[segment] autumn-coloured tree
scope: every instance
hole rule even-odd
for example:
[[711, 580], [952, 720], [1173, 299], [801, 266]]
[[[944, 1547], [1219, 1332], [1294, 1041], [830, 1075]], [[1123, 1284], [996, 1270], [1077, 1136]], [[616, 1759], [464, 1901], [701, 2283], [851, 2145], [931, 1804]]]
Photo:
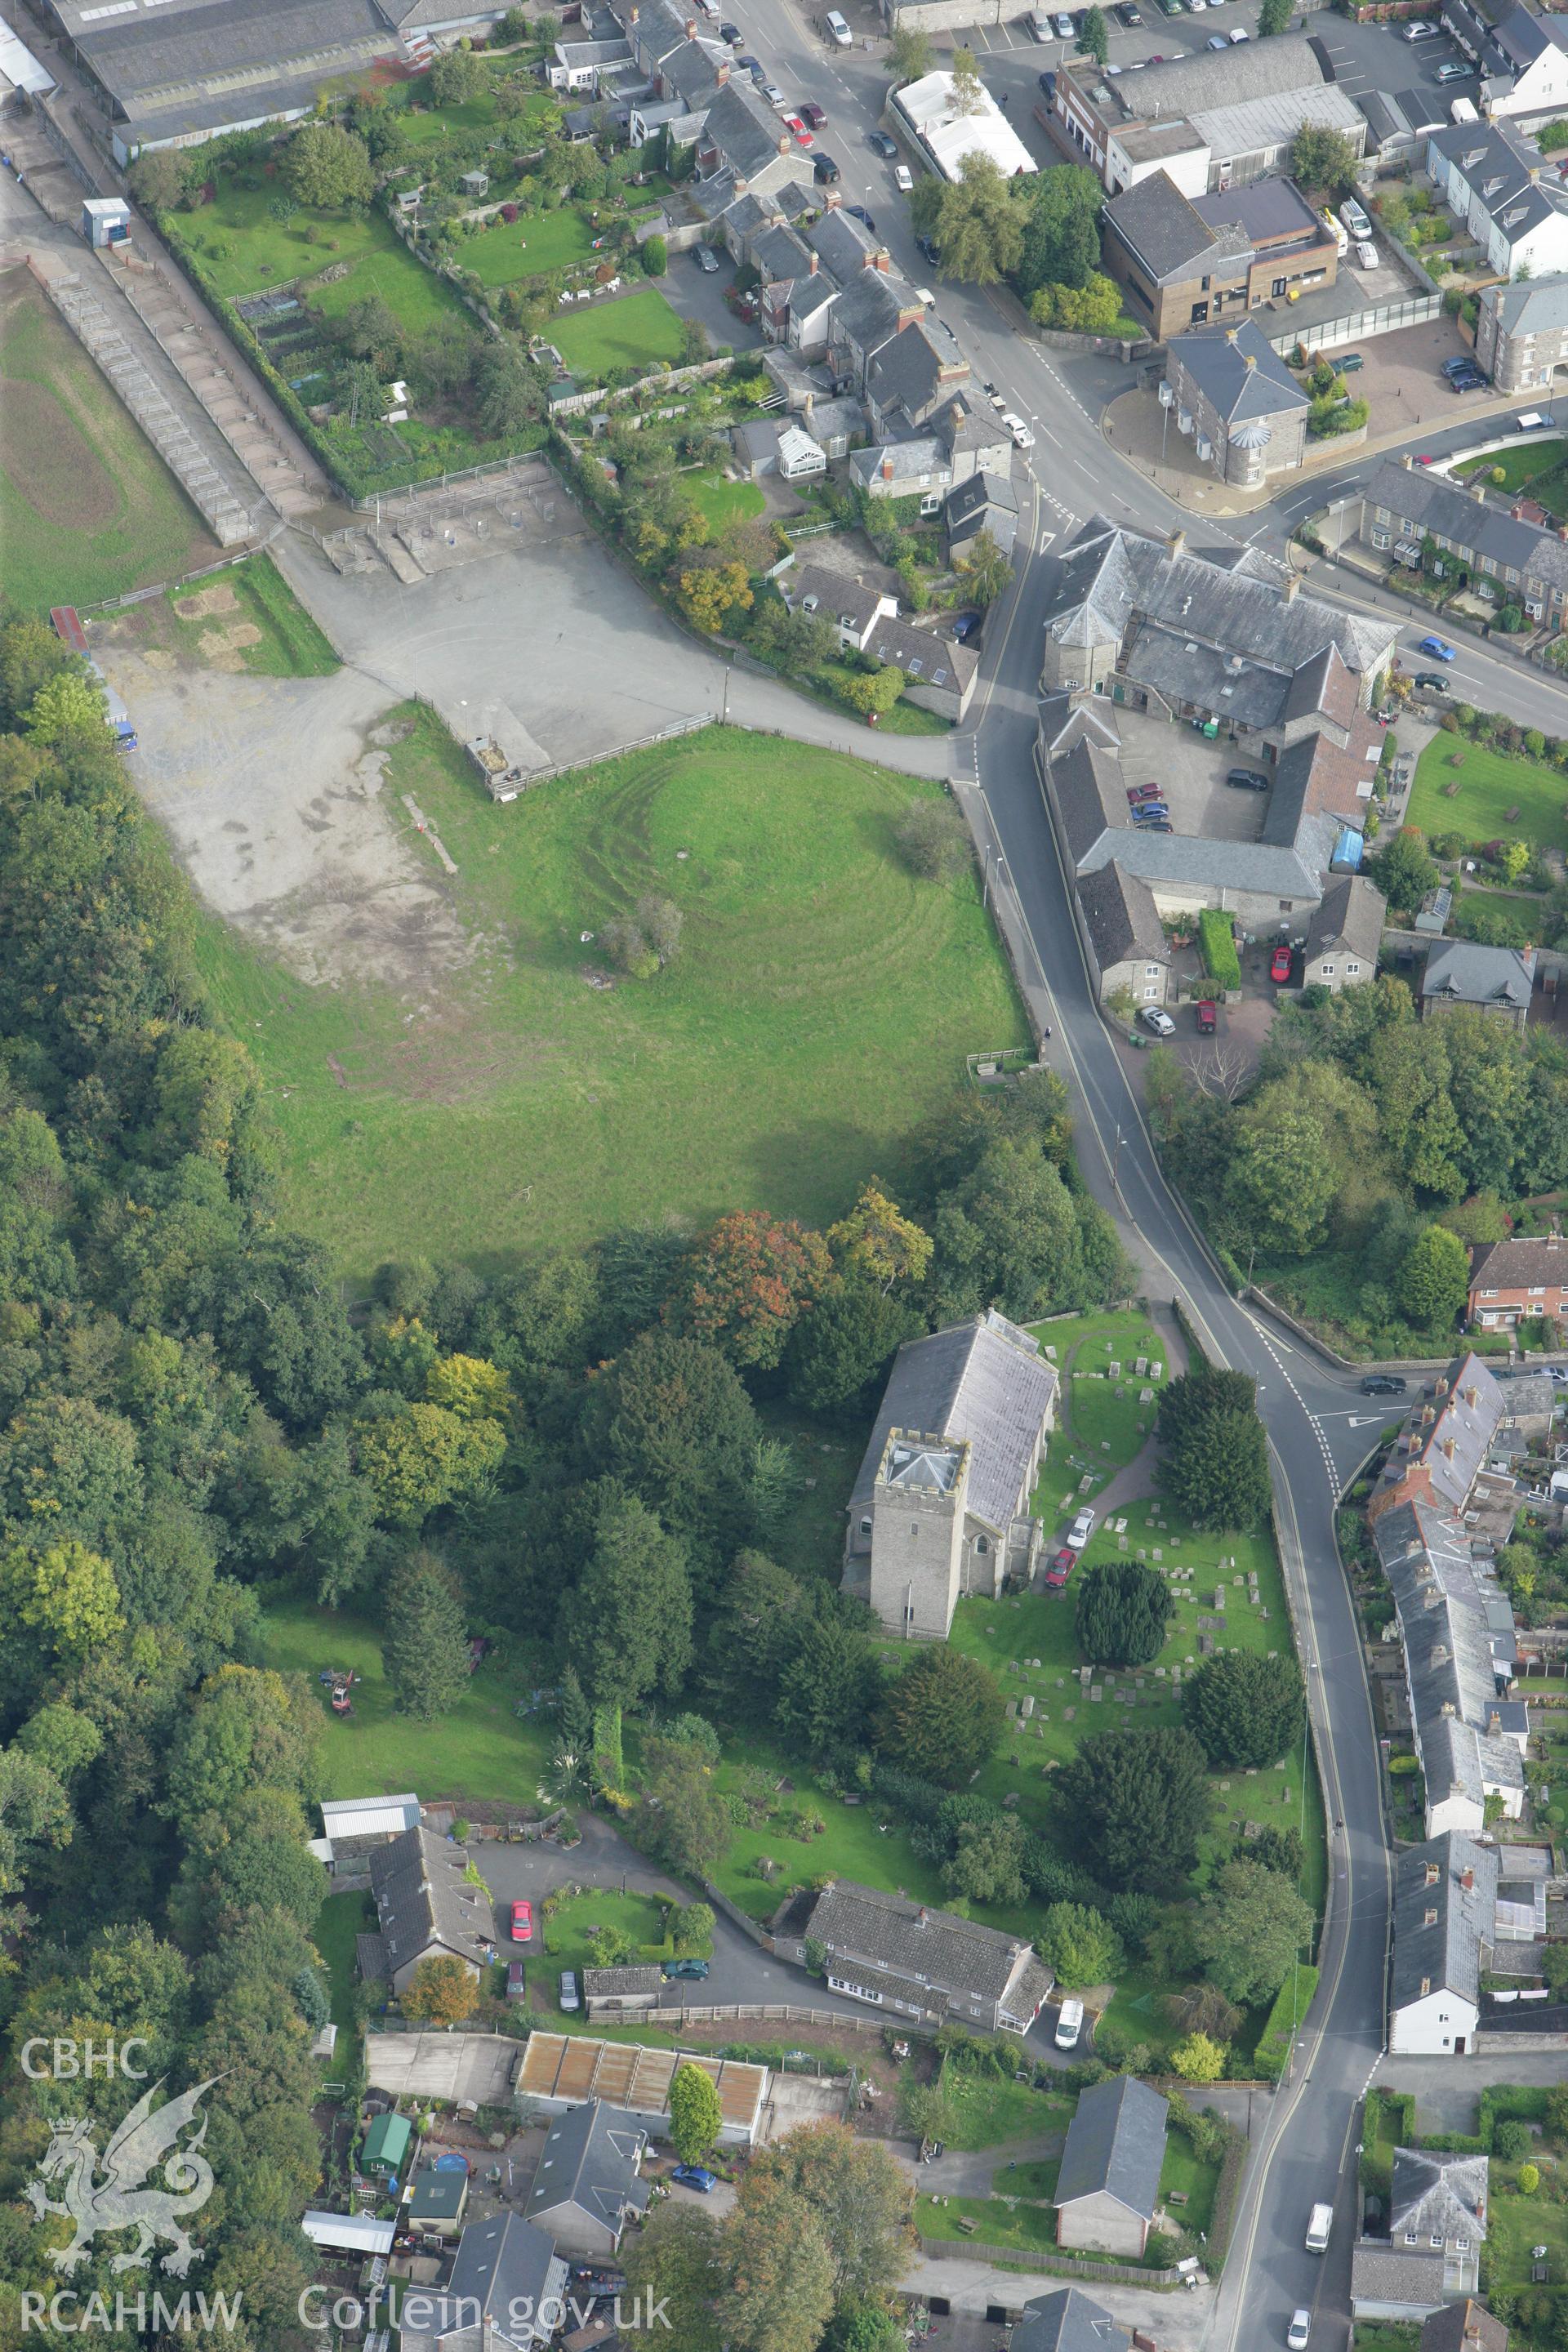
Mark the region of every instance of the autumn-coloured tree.
[[731, 613], [750, 609], [753, 598], [745, 570], [739, 562], [727, 562], [713, 568], [686, 570], [679, 574], [680, 599], [693, 624], [709, 633], [717, 633]]
[[426, 1381], [426, 1401], [447, 1409], [463, 1421], [492, 1420], [500, 1423], [505, 1420], [512, 1405], [508, 1374], [488, 1360], [465, 1354], [454, 1354], [431, 1364]]
[[835, 2309], [877, 2297], [893, 2284], [910, 2252], [910, 2184], [887, 2148], [858, 2137], [842, 2122], [826, 2121], [798, 2128], [752, 2158], [741, 2193], [741, 2211], [750, 2211], [779, 2194], [799, 2199], [817, 2223], [829, 2260]]
[[671, 1304], [672, 1316], [691, 1332], [721, 1349], [736, 1365], [763, 1370], [777, 1367], [796, 1318], [818, 1297], [832, 1271], [827, 1246], [820, 1234], [791, 1219], [779, 1219], [759, 1211], [737, 1213], [720, 1220], [684, 1263], [681, 1283]]
[[837, 1264], [845, 1271], [852, 1270], [879, 1285], [885, 1294], [898, 1282], [919, 1283], [929, 1265], [933, 1245], [930, 1235], [902, 1213], [873, 1176], [865, 1185], [848, 1215], [829, 1228], [826, 1239]]
[[419, 1962], [411, 1981], [400, 1997], [402, 2010], [408, 2019], [437, 2024], [455, 2025], [466, 2021], [475, 2007], [478, 1988], [462, 1962], [455, 1958], [431, 1958]]
[[893, 708], [903, 692], [906, 681], [904, 672], [894, 664], [871, 672], [852, 674], [843, 680], [840, 690], [846, 702], [853, 709], [866, 716], [883, 715]]

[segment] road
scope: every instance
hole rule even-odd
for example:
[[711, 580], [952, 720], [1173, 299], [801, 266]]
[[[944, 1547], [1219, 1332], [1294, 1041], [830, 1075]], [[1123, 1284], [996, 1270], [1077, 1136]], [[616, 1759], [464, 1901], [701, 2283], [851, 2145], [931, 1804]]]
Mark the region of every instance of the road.
[[[1075, 1095], [1079, 1155], [1089, 1188], [1114, 1213], [1153, 1295], [1177, 1298], [1211, 1356], [1254, 1372], [1272, 1451], [1279, 1538], [1304, 1668], [1331, 1833], [1331, 1899], [1321, 1954], [1321, 1983], [1248, 2173], [1228, 2263], [1205, 2336], [1205, 2352], [1255, 2352], [1281, 2344], [1293, 2308], [1317, 2307], [1316, 2346], [1347, 2343], [1358, 2106], [1382, 2052], [1390, 1881], [1371, 1703], [1352, 1604], [1334, 1541], [1334, 1508], [1342, 1483], [1377, 1434], [1350, 1378], [1232, 1299], [1160, 1169], [1137, 1102], [1092, 996], [1034, 765], [1038, 651], [1047, 583], [1037, 558], [1095, 512], [1161, 530], [1192, 528], [1192, 519], [1108, 446], [1097, 424], [1104, 370], [1064, 363], [1015, 333], [1010, 298], [994, 290], [948, 285], [939, 303], [979, 374], [1031, 420], [1037, 436], [1020, 528], [1020, 576], [992, 646], [971, 741], [974, 786], [963, 795], [983, 837], [989, 840], [1038, 1009], [1052, 1029], [1047, 1053]], [[865, 146], [888, 83], [873, 58], [826, 53], [790, 0], [763, 9], [740, 0], [733, 11], [752, 47], [791, 98], [814, 97], [830, 116], [820, 141], [841, 164], [844, 200], [867, 205], [897, 260], [918, 282], [925, 272], [885, 171]], [[1521, 708], [1515, 666], [1466, 649], [1463, 674], [1478, 698]], [[1337, 2231], [1327, 2259], [1308, 2255], [1302, 2243], [1310, 2206], [1332, 2193]], [[1282, 550], [1292, 519], [1274, 509], [1243, 527], [1248, 540]], [[1008, 52], [995, 66], [1020, 90], [1052, 57]], [[1568, 704], [1548, 681], [1530, 680], [1552, 698], [1556, 724], [1568, 724]]]

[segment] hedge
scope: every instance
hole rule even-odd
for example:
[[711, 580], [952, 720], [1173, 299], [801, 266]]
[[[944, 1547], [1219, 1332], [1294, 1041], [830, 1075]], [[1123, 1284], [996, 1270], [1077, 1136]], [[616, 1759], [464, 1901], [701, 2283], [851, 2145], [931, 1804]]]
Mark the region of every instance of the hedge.
[[1300, 1965], [1291, 1972], [1277, 1994], [1255, 2054], [1254, 2066], [1257, 2077], [1277, 2084], [1285, 2070], [1298, 2025], [1305, 2015], [1316, 1989], [1320, 1971], [1315, 1966]]
[[1545, 2116], [1549, 2094], [1548, 2086], [1498, 2084], [1482, 2090], [1479, 2112], [1479, 2137], [1481, 2147], [1490, 2152], [1496, 2125], [1506, 2120], [1542, 2121]]
[[1204, 2255], [1205, 2267], [1216, 2277], [1223, 2268], [1239, 2203], [1239, 2191], [1249, 2151], [1249, 2140], [1237, 2126], [1226, 2122], [1226, 2147], [1215, 2189], [1212, 2217]]
[[1220, 909], [1205, 908], [1199, 916], [1199, 943], [1205, 969], [1216, 986], [1225, 991], [1240, 990], [1241, 972], [1235, 942], [1232, 919]]

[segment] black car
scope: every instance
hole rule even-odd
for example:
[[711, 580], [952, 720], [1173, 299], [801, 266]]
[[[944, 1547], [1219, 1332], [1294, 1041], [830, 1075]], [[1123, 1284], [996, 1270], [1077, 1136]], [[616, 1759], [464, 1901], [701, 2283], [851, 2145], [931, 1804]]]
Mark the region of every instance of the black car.
[[1154, 818], [1142, 824], [1137, 828], [1144, 831], [1158, 832], [1168, 834], [1173, 832], [1173, 828], [1168, 818]]
[[1451, 388], [1458, 394], [1485, 387], [1487, 380], [1479, 369], [1472, 369], [1464, 373], [1453, 373], [1448, 379]]
[[851, 216], [855, 217], [864, 225], [870, 233], [875, 234], [876, 226], [874, 219], [864, 206], [858, 205], [851, 205], [842, 208]]
[[1128, 29], [1141, 28], [1144, 22], [1139, 8], [1130, 0], [1123, 0], [1123, 4], [1116, 6], [1114, 12], [1119, 22]]
[[1406, 1391], [1407, 1383], [1403, 1376], [1385, 1373], [1371, 1373], [1362, 1379], [1359, 1385], [1361, 1393], [1367, 1395], [1403, 1395]]
[[1251, 791], [1267, 792], [1270, 787], [1270, 781], [1267, 774], [1258, 771], [1240, 767], [1234, 767], [1228, 771], [1226, 781], [1229, 786]]
[[888, 160], [897, 160], [900, 152], [895, 140], [886, 133], [879, 131], [873, 131], [868, 135], [868, 143], [876, 153]]
[[1038, 86], [1048, 99], [1054, 98], [1057, 77], [1054, 70], [1043, 70], [1038, 76]]
[[837, 183], [841, 178], [840, 167], [830, 155], [819, 151], [815, 157], [814, 167], [814, 177], [818, 184], [830, 184]]
[[1463, 352], [1450, 356], [1442, 362], [1442, 373], [1450, 376], [1457, 373], [1465, 373], [1473, 370], [1477, 364], [1472, 354], [1468, 352]]
[[743, 33], [739, 26], [729, 21], [721, 22], [719, 29], [721, 38], [733, 47], [738, 48], [744, 38]]
[[934, 268], [940, 261], [940, 250], [934, 239], [928, 236], [919, 236], [916, 239], [917, 247], [924, 258]]
[[1415, 674], [1412, 679], [1413, 688], [1447, 695], [1450, 690], [1447, 680], [1441, 674], [1427, 672]]
[[738, 66], [756, 78], [762, 75], [763, 70], [760, 59], [750, 54], [739, 54], [735, 61]]

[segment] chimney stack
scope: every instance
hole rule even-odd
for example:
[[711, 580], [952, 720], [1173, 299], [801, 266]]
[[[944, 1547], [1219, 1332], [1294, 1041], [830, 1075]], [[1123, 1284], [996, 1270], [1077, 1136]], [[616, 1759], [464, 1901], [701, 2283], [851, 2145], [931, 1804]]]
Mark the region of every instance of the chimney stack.
[[1294, 601], [1300, 591], [1300, 575], [1292, 572], [1284, 584], [1282, 594], [1284, 602], [1288, 604]]
[[815, 249], [810, 252], [808, 269], [808, 276], [815, 277], [817, 273], [819, 266], [819, 256]]
[[884, 454], [880, 467], [881, 478], [886, 482], [891, 482], [894, 478], [894, 467], [891, 453], [889, 451]]
[[1173, 560], [1179, 558], [1184, 554], [1186, 542], [1185, 531], [1178, 529], [1168, 536], [1166, 543], [1168, 556]]

